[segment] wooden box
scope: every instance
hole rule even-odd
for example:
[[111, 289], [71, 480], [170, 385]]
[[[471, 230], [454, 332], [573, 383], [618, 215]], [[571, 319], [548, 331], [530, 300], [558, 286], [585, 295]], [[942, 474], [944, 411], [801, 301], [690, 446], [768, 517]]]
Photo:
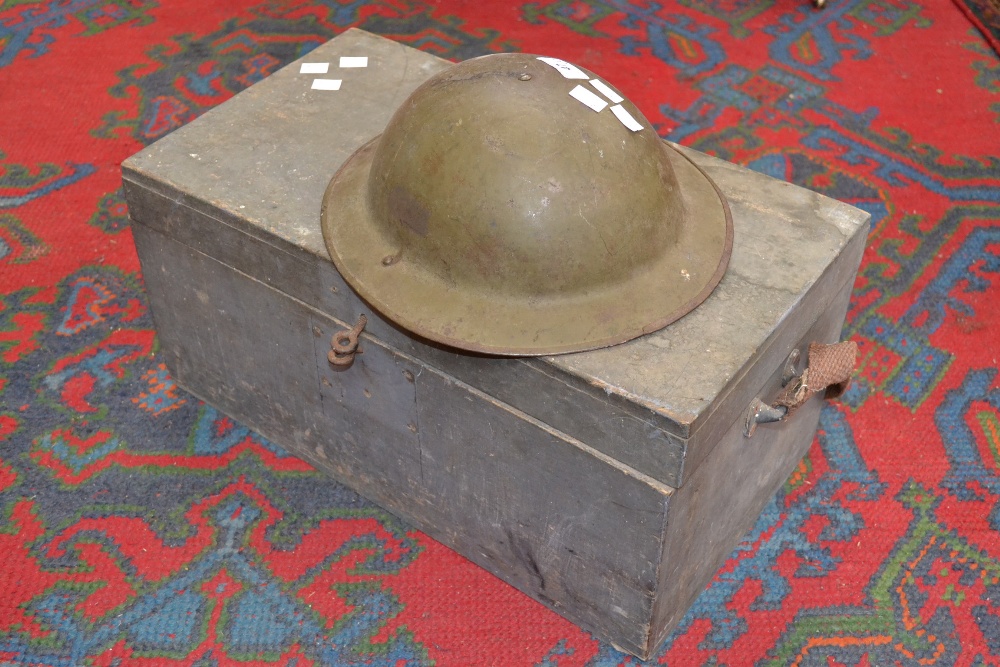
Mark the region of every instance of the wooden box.
[[[331, 63], [329, 75], [303, 74], [295, 62], [123, 163], [125, 190], [160, 343], [160, 356], [183, 387], [383, 506], [579, 625], [631, 653], [647, 658], [676, 624], [805, 453], [815, 433], [821, 399], [815, 397], [785, 422], [762, 425], [751, 438], [744, 434], [744, 415], [754, 399], [770, 400], [777, 392], [787, 359], [811, 341], [837, 341], [865, 242], [869, 216], [852, 207], [688, 149], [680, 149], [712, 177], [730, 202], [735, 228], [734, 250], [726, 276], [704, 304], [668, 328], [622, 345], [591, 352], [539, 358], [495, 358], [465, 354], [426, 344], [389, 324], [351, 292], [328, 258], [320, 227], [320, 205], [327, 182], [354, 150], [381, 132], [393, 112], [422, 81], [449, 65], [441, 59], [354, 29], [313, 51], [303, 61]], [[332, 334], [351, 327], [361, 313], [369, 317], [357, 361], [347, 372], [334, 372], [326, 359]], [[337, 69], [340, 56], [367, 56], [367, 68]], [[340, 78], [339, 91], [312, 89], [315, 78]]]

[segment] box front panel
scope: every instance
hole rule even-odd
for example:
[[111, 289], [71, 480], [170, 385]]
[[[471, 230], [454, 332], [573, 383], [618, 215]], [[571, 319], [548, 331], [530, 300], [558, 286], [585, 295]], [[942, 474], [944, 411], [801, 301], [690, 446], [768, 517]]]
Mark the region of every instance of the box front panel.
[[438, 539], [571, 620], [630, 651], [641, 651], [648, 642], [666, 511], [673, 491], [477, 390], [363, 334], [355, 364], [346, 371], [332, 371], [325, 357], [332, 334], [348, 326], [135, 221], [133, 227], [160, 339], [160, 355], [182, 386]]

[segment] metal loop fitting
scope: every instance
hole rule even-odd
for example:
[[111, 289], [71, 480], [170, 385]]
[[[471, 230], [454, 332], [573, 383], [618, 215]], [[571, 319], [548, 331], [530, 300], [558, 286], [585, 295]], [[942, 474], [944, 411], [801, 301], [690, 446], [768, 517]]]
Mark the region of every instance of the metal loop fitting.
[[815, 394], [825, 391], [828, 398], [838, 396], [845, 391], [856, 366], [858, 349], [854, 341], [844, 341], [839, 343], [829, 344], [810, 343], [808, 365], [800, 374], [796, 370], [801, 354], [798, 350], [793, 350], [786, 362], [781, 378], [782, 390], [772, 404], [768, 404], [758, 398], [753, 399], [744, 414], [744, 435], [749, 438], [754, 435], [758, 424], [784, 421]]
[[[754, 398], [744, 414], [744, 435], [749, 438], [753, 436], [757, 428], [758, 424], [780, 422], [788, 416], [789, 411], [787, 406], [778, 404], [770, 405], [758, 398]], [[801, 358], [801, 353], [799, 349], [793, 349], [786, 360], [781, 377], [781, 386], [786, 389], [790, 384], [794, 387], [801, 387], [804, 373], [800, 374], [796, 369]]]
[[367, 323], [367, 317], [362, 313], [353, 328], [339, 331], [331, 337], [331, 348], [327, 357], [334, 370], [340, 371], [347, 370], [354, 363], [355, 355], [363, 353], [359, 346], [359, 337]]
[[754, 398], [746, 412], [744, 418], [744, 435], [749, 438], [753, 436], [756, 431], [758, 424], [765, 423], [770, 423], [783, 421], [787, 415], [787, 408], [783, 406], [772, 406], [765, 403], [758, 398]]

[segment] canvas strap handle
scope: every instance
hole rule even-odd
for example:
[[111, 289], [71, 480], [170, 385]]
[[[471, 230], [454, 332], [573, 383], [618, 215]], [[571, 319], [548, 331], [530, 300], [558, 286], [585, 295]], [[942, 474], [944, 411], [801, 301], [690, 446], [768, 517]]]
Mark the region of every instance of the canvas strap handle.
[[824, 392], [825, 398], [835, 398], [843, 394], [848, 387], [857, 362], [858, 345], [853, 341], [845, 341], [832, 344], [809, 343], [807, 368], [799, 376], [793, 376], [789, 379], [773, 404], [768, 405], [756, 398], [749, 408], [746, 416], [745, 435], [752, 436], [758, 423], [782, 421], [819, 392]]
[[790, 415], [814, 395], [824, 391], [827, 398], [834, 398], [842, 395], [849, 385], [856, 363], [858, 348], [854, 341], [844, 341], [833, 344], [810, 343], [808, 353], [808, 365], [802, 374], [787, 384], [779, 395], [774, 404], [786, 408], [786, 416]]

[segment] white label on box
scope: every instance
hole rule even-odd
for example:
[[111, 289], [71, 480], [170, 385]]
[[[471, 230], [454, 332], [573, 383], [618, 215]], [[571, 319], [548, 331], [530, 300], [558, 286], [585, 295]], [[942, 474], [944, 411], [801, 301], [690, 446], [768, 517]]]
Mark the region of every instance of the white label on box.
[[315, 79], [312, 84], [311, 88], [315, 90], [331, 90], [335, 91], [340, 89], [342, 80], [338, 79]]
[[368, 57], [360, 57], [342, 56], [339, 60], [339, 68], [364, 68], [368, 66]]
[[605, 83], [597, 79], [592, 79], [590, 82], [592, 86], [596, 89], [615, 105], [625, 100]]
[[568, 79], [589, 79], [590, 76], [571, 63], [556, 58], [546, 57], [538, 57], [538, 60], [544, 62], [559, 71], [562, 76]]
[[602, 111], [608, 104], [607, 102], [594, 93], [578, 84], [574, 89], [569, 92], [570, 95], [596, 112]]
[[323, 63], [317, 62], [315, 63], [301, 63], [300, 68], [300, 74], [326, 74], [329, 69], [329, 63]]

